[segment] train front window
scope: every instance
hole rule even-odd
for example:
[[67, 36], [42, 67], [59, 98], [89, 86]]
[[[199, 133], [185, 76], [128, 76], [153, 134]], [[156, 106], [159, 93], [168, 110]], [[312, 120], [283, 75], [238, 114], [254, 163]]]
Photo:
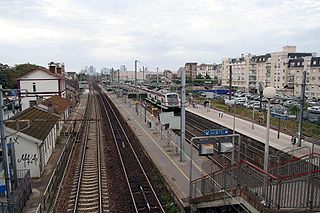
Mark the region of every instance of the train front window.
[[171, 95], [167, 95], [167, 100], [169, 105], [175, 105], [179, 104], [178, 97], [176, 94], [169, 94]]

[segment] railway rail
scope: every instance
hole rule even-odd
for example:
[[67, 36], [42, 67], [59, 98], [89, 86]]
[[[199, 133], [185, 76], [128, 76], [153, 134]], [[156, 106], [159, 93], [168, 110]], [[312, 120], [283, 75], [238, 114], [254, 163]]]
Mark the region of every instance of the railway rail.
[[133, 209], [137, 212], [165, 212], [163, 207], [156, 194], [152, 184], [147, 175], [145, 170], [142, 165], [133, 146], [129, 135], [124, 126], [123, 118], [118, 116], [115, 108], [107, 96], [103, 95], [100, 91], [100, 97], [103, 105], [104, 110], [110, 125], [111, 130], [117, 150], [121, 163], [126, 182], [132, 199]]
[[54, 208], [56, 212], [109, 212], [109, 199], [107, 182], [104, 178], [106, 175], [106, 163], [104, 160], [104, 152], [102, 152], [100, 133], [100, 120], [97, 101], [93, 91], [90, 88], [90, 93], [86, 110], [84, 117], [84, 122], [81, 128], [81, 135], [79, 143], [77, 143], [73, 150], [73, 154], [70, 161], [64, 178], [64, 182], [62, 186], [63, 190], [59, 193], [56, 204]]

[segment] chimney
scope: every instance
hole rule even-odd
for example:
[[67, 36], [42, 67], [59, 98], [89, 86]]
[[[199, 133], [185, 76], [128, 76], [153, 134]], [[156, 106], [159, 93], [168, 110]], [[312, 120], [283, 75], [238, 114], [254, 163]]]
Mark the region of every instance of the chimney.
[[47, 108], [48, 106], [48, 113], [53, 113], [54, 109], [53, 111], [54, 107], [53, 104], [50, 102], [52, 101], [49, 102]]
[[36, 100], [37, 104], [40, 104], [43, 100], [43, 96], [36, 96]]
[[47, 65], [49, 65], [49, 71], [54, 74], [56, 73], [56, 64], [55, 66], [54, 62], [51, 62]]
[[62, 71], [62, 68], [59, 66], [56, 67], [57, 73], [61, 75]]

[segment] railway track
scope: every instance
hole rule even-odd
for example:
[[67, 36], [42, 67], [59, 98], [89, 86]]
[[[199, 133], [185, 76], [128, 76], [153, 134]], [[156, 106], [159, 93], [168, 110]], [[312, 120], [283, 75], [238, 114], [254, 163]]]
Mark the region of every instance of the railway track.
[[[241, 142], [240, 153], [241, 159], [245, 159], [254, 164], [262, 168], [263, 166], [264, 144], [250, 138], [246, 136], [242, 135], [241, 138]], [[187, 125], [188, 123], [189, 131], [194, 134], [201, 134], [204, 130], [209, 129], [221, 129], [221, 126], [210, 121], [204, 118], [202, 118], [196, 115], [191, 113], [187, 113], [186, 120]], [[270, 156], [269, 154], [270, 161], [270, 165], [277, 165], [279, 158], [276, 156], [281, 154], [282, 156], [281, 160], [285, 162], [293, 158], [291, 155], [283, 153], [283, 152], [270, 147]], [[225, 155], [223, 160], [221, 156], [214, 159], [221, 164], [226, 160], [231, 162], [231, 157], [227, 155]], [[238, 148], [237, 150], [237, 141], [234, 142], [236, 147], [235, 152], [237, 157]]]
[[106, 175], [106, 163], [104, 159], [104, 152], [101, 151], [102, 147], [100, 133], [100, 120], [98, 105], [94, 91], [90, 90], [90, 94], [88, 98], [88, 105], [85, 112], [84, 119], [81, 129], [82, 134], [79, 141], [75, 146], [73, 150], [73, 153], [64, 178], [64, 182], [62, 186], [63, 189], [59, 194], [55, 208], [54, 208], [56, 212], [110, 212], [109, 205], [109, 199]]
[[118, 116], [115, 108], [111, 102], [106, 96], [101, 93], [100, 96], [103, 106], [106, 115], [110, 125], [110, 127], [121, 163], [122, 168], [129, 191], [132, 202], [133, 207], [132, 212], [165, 212], [163, 207], [159, 200], [142, 164], [139, 159], [136, 152], [133, 147], [130, 139], [131, 135], [128, 134], [124, 125], [124, 121], [122, 117]]

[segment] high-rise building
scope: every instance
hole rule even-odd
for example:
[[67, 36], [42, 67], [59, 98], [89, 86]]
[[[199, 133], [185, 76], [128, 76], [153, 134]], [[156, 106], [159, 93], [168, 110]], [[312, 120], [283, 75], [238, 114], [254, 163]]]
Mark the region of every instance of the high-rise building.
[[120, 67], [120, 71], [127, 71], [127, 69], [125, 65], [121, 65]]
[[194, 80], [196, 78], [197, 72], [197, 63], [186, 63], [185, 66], [186, 75], [186, 79]]

